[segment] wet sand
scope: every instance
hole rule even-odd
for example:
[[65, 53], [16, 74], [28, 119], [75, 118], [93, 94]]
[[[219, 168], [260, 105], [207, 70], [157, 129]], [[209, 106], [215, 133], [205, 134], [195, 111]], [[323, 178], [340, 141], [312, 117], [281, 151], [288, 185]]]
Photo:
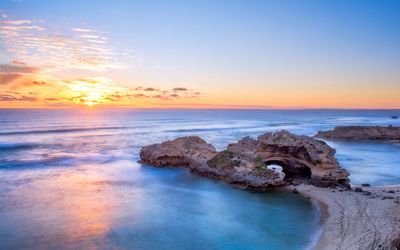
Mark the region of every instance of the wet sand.
[[322, 231], [314, 249], [333, 249], [337, 250], [346, 249], [395, 249], [400, 243], [400, 186], [374, 187], [361, 187], [363, 191], [357, 192], [340, 188], [320, 188], [309, 185], [300, 185], [295, 187], [286, 187], [290, 190], [296, 188], [301, 195], [311, 198], [321, 204], [322, 224]]

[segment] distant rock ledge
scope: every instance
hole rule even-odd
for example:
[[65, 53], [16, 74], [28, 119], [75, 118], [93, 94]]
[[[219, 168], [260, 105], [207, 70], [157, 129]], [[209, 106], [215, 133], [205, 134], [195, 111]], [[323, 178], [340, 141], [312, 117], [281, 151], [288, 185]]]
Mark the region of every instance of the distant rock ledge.
[[336, 126], [333, 130], [327, 131], [320, 131], [313, 137], [320, 138], [328, 139], [349, 140], [370, 140], [387, 141], [400, 142], [400, 127], [388, 126], [387, 127], [383, 126]]
[[[303, 183], [310, 184], [320, 187], [339, 186], [349, 187], [348, 173], [340, 167], [334, 156], [335, 150], [324, 142], [311, 137], [294, 135], [286, 131], [281, 131], [274, 133], [266, 133], [255, 139], [248, 137], [243, 138], [236, 143], [229, 144], [226, 150], [218, 152], [213, 146], [197, 136], [182, 137], [161, 143], [145, 146], [141, 149], [140, 156], [141, 162], [158, 167], [186, 167], [194, 174], [221, 180], [227, 183], [240, 186], [244, 188], [258, 190], [267, 190], [272, 187]], [[277, 164], [282, 167], [272, 167]]]

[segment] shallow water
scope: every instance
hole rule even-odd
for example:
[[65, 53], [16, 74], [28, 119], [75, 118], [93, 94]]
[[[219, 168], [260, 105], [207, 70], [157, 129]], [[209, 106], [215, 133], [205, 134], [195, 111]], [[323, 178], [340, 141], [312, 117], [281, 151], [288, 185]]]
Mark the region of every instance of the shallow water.
[[187, 171], [180, 169], [155, 169], [127, 161], [117, 161], [112, 163], [97, 165], [84, 165], [72, 168], [54, 168], [27, 170], [22, 173], [15, 173], [21, 171], [3, 172], [0, 212], [0, 240], [2, 248], [12, 249], [29, 247], [61, 249], [115, 248], [120, 249], [220, 249], [224, 248], [237, 249], [263, 249], [266, 245], [270, 249], [301, 249], [311, 243], [314, 231], [317, 226], [317, 210], [308, 200], [290, 193], [252, 193], [215, 182], [192, 176]]
[[[192, 176], [183, 169], [157, 169], [138, 164], [138, 153], [141, 146], [185, 135], [199, 135], [222, 150], [227, 144], [248, 135], [255, 137], [263, 132], [285, 129], [298, 134], [312, 135], [322, 129], [329, 129], [337, 125], [400, 125], [400, 120], [389, 119], [400, 111], [329, 111], [325, 110], [289, 111], [232, 110], [202, 111], [123, 111], [7, 110], [0, 110], [0, 222], [0, 248], [24, 248], [31, 246], [38, 248], [91, 248], [144, 249], [167, 248], [186, 249], [193, 246], [198, 249], [219, 249], [228, 247], [234, 249], [303, 249], [311, 243], [318, 229], [318, 209], [308, 200], [290, 193], [253, 193], [233, 188], [217, 182]], [[350, 170], [352, 183], [369, 183], [375, 185], [400, 184], [400, 172], [399, 145], [365, 142], [336, 142], [327, 142], [337, 149], [337, 157], [342, 166]]]

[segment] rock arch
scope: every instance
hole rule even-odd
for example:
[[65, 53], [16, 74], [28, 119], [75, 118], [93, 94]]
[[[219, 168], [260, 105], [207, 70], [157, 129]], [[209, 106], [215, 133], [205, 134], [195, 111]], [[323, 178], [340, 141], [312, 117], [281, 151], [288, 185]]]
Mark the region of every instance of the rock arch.
[[290, 182], [293, 180], [307, 180], [311, 179], [312, 172], [310, 167], [300, 161], [295, 160], [287, 158], [271, 158], [264, 161], [264, 164], [268, 166], [269, 165], [278, 165], [282, 167], [282, 171], [285, 175], [285, 180]]
[[[141, 162], [160, 167], [169, 166], [180, 166], [188, 168], [192, 173], [217, 179], [236, 185], [242, 186], [246, 188], [262, 190], [272, 186], [280, 186], [295, 183], [289, 180], [300, 180], [314, 185], [323, 187], [340, 185], [349, 186], [348, 172], [340, 167], [334, 156], [335, 150], [323, 142], [311, 137], [294, 135], [286, 131], [280, 131], [275, 133], [267, 133], [260, 136], [256, 139], [246, 137], [236, 143], [229, 144], [225, 150], [217, 152], [213, 146], [197, 136], [182, 137], [174, 140], [143, 147], [140, 153]], [[282, 166], [284, 175], [279, 171], [267, 168], [267, 164], [274, 164]]]

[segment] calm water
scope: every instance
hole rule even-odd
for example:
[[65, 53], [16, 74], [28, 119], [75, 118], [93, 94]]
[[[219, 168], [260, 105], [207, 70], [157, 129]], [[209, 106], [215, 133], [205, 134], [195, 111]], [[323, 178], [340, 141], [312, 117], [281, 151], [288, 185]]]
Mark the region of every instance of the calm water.
[[[329, 129], [337, 125], [389, 125], [400, 125], [400, 120], [391, 120], [390, 115], [400, 115], [400, 111], [221, 111], [116, 111], [0, 110], [0, 248], [41, 248], [75, 249], [79, 248], [122, 249], [227, 249], [303, 249], [311, 244], [318, 230], [318, 209], [308, 200], [290, 193], [253, 193], [233, 188], [217, 182], [192, 176], [183, 169], [158, 169], [138, 164], [138, 153], [141, 146], [185, 135], [199, 135], [220, 149], [246, 135], [256, 136], [267, 131], [285, 129], [298, 134], [312, 135], [321, 129]], [[336, 142], [327, 142], [337, 149], [337, 156], [342, 166], [350, 170], [352, 183], [357, 184], [367, 182], [374, 185], [400, 184], [400, 146], [394, 144], [363, 142]]]

